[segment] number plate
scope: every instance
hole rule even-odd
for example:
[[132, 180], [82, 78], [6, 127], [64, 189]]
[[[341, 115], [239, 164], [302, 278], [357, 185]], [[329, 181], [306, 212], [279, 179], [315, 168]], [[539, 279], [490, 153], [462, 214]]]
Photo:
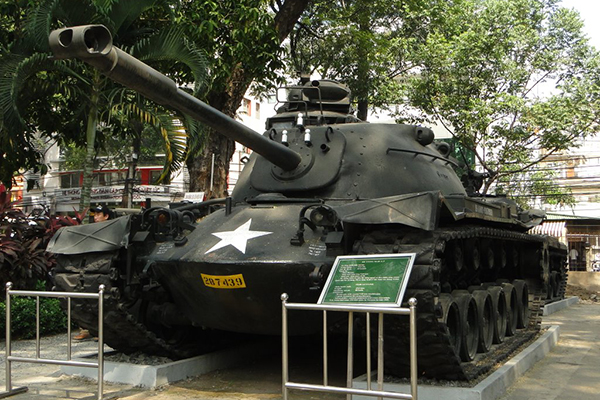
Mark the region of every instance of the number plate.
[[211, 275], [201, 274], [203, 282], [205, 286], [213, 288], [222, 289], [234, 289], [245, 288], [246, 286], [244, 279], [242, 274], [223, 276], [217, 276]]

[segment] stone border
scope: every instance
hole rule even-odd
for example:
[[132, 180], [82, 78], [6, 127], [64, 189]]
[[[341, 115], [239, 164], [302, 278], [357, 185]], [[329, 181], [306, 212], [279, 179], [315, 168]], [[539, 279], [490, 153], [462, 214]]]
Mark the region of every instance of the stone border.
[[[265, 356], [266, 347], [258, 343], [252, 343], [191, 358], [153, 366], [105, 361], [104, 366], [104, 382], [127, 384], [151, 388], [179, 381], [191, 377], [197, 376], [220, 369], [230, 368], [244, 363], [251, 359]], [[98, 376], [96, 369], [70, 366], [61, 366], [61, 372], [68, 375], [77, 375], [96, 380]], [[96, 353], [89, 357], [97, 357]]]
[[[494, 400], [502, 396], [511, 385], [538, 361], [544, 358], [547, 354], [558, 342], [560, 326], [551, 326], [542, 336], [512, 359], [508, 360], [505, 364], [474, 387], [455, 387], [424, 385], [418, 385], [418, 399], [423, 400]], [[410, 384], [393, 383], [384, 383], [384, 390], [389, 391], [410, 394]], [[366, 374], [353, 380], [353, 387], [357, 388], [366, 389]], [[354, 395], [352, 400], [371, 400], [372, 397]], [[372, 384], [376, 385], [375, 379]]]
[[564, 309], [574, 304], [579, 302], [579, 297], [574, 296], [569, 298], [568, 298], [555, 302], [545, 305], [543, 309], [543, 316], [546, 316]]

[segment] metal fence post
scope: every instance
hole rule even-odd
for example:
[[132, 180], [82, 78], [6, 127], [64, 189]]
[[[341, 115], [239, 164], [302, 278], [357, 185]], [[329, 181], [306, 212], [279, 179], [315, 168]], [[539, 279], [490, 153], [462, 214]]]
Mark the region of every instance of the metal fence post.
[[[378, 343], [377, 347], [378, 351], [377, 356], [377, 378], [378, 390], [383, 391], [384, 369], [384, 314], [381, 312], [378, 319]], [[377, 399], [381, 400], [381, 396]]]
[[326, 387], [328, 384], [328, 347], [327, 324], [327, 311], [323, 309], [323, 383]]
[[12, 286], [12, 282], [6, 282], [6, 298], [5, 302], [6, 324], [5, 338], [6, 342], [5, 349], [5, 391], [0, 397], [1, 398], [25, 392], [29, 389], [26, 387], [19, 387], [13, 389], [12, 385], [11, 366], [11, 356], [12, 352], [11, 343], [11, 298], [10, 300]]
[[9, 393], [12, 389], [11, 374], [11, 363], [9, 357], [11, 354], [11, 316], [10, 291], [12, 287], [12, 283], [7, 281], [6, 286], [6, 302], [5, 300], [6, 323], [5, 327], [6, 329], [5, 338], [6, 342], [5, 355], [5, 369], [6, 375], [5, 386], [6, 386], [5, 390]]
[[[352, 310], [348, 314], [348, 331], [347, 362], [347, 387], [352, 387], [353, 371], [353, 326], [354, 314]], [[347, 394], [347, 400], [351, 400], [352, 396], [351, 394]]]
[[36, 295], [36, 358], [39, 360], [41, 351], [40, 350], [40, 297]]
[[371, 331], [370, 333], [371, 324], [370, 319], [371, 313], [367, 311], [366, 316], [366, 356], [367, 386], [367, 390], [372, 390], [372, 385], [371, 368], [372, 370], [371, 361]]
[[410, 317], [409, 315], [410, 321], [410, 374], [411, 394], [413, 400], [417, 400], [417, 381], [418, 377], [417, 362], [417, 331], [416, 324], [417, 326], [416, 313], [417, 299], [413, 298], [409, 298]]
[[104, 315], [103, 306], [103, 298], [105, 287], [104, 283], [99, 285], [98, 310], [98, 392], [97, 396], [98, 400], [102, 400], [103, 396], [103, 387], [104, 365], [104, 356], [103, 352], [104, 348], [103, 327], [103, 319]]
[[288, 299], [288, 295], [284, 292], [281, 296], [282, 306], [282, 380], [283, 384], [282, 388], [283, 396], [283, 400], [288, 400], [288, 393], [287, 384], [289, 376], [288, 375], [288, 336], [287, 315], [287, 311], [286, 304]]
[[67, 361], [71, 361], [72, 350], [71, 335], [71, 299], [69, 296], [67, 299], [67, 335], [68, 339], [67, 344]]

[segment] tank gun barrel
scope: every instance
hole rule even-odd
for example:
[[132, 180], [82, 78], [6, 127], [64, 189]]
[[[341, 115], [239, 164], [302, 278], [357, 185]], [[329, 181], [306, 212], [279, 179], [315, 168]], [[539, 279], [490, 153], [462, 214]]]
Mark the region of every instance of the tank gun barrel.
[[262, 135], [177, 87], [174, 81], [113, 45], [111, 35], [107, 28], [101, 25], [85, 25], [54, 30], [49, 37], [49, 43], [56, 59], [77, 58], [95, 67], [108, 77], [162, 105], [171, 107], [198, 120], [222, 134], [250, 148], [284, 170], [294, 170], [301, 161], [301, 157], [294, 151]]

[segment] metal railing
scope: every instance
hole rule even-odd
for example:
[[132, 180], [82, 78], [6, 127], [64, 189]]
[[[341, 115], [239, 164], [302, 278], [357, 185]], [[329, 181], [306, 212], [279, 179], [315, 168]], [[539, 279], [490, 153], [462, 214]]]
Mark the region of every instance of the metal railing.
[[[409, 301], [410, 308], [385, 307], [354, 305], [324, 305], [297, 303], [287, 303], [288, 297], [286, 293], [281, 295], [282, 305], [282, 384], [283, 400], [288, 400], [288, 389], [346, 394], [348, 400], [350, 400], [352, 395], [359, 395], [382, 398], [417, 400], [417, 352], [416, 329], [416, 310], [417, 300], [412, 297]], [[294, 310], [323, 310], [323, 385], [289, 382], [288, 329], [287, 309]], [[384, 314], [408, 315], [410, 319], [410, 394], [395, 392], [384, 391], [383, 378], [384, 378], [383, 331]], [[327, 311], [337, 311], [348, 312], [348, 338], [346, 387], [330, 386], [328, 380], [328, 360]], [[354, 312], [362, 312], [366, 314], [366, 356], [367, 384], [366, 389], [352, 388], [353, 372], [353, 326]], [[378, 314], [377, 379], [377, 390], [372, 389], [371, 368], [371, 349], [370, 316], [373, 312]]]
[[[27, 387], [12, 388], [11, 362], [18, 362], [75, 366], [93, 368], [98, 368], [98, 390], [97, 399], [102, 400], [103, 394], [104, 358], [103, 351], [104, 346], [103, 333], [103, 297], [105, 286], [101, 284], [97, 293], [60, 292], [26, 291], [12, 290], [12, 282], [7, 282], [6, 287], [6, 353], [5, 357], [6, 369], [6, 387], [5, 392], [0, 392], [0, 398], [2, 398], [27, 391]], [[94, 299], [98, 299], [98, 357], [96, 362], [73, 361], [71, 347], [71, 298]], [[61, 360], [41, 358], [40, 343], [40, 297], [67, 298], [67, 360]], [[11, 351], [11, 296], [28, 296], [36, 298], [36, 357], [32, 358], [12, 356]]]

